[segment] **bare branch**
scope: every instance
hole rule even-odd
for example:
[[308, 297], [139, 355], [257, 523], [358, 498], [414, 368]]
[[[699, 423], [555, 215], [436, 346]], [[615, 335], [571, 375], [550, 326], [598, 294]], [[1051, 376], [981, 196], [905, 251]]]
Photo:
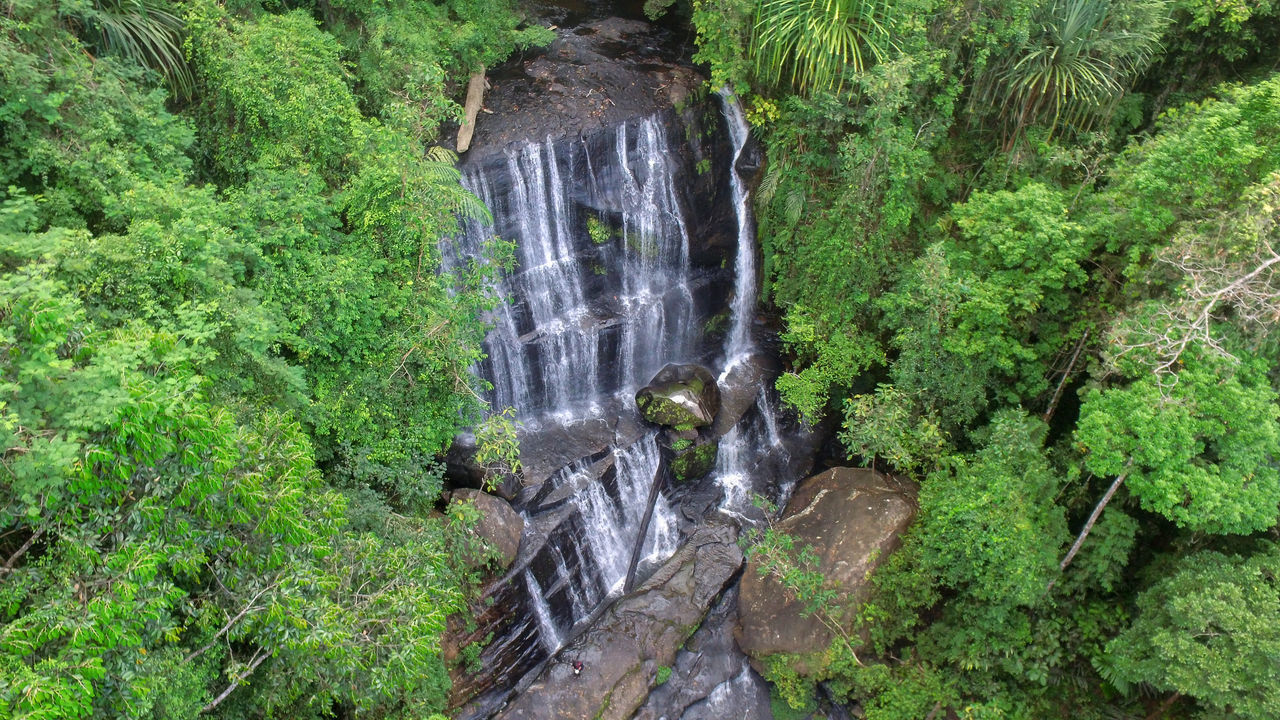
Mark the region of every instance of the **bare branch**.
[[259, 591], [245, 606], [220, 629], [206, 645], [198, 650], [191, 653], [183, 660], [184, 664], [188, 663], [211, 649], [220, 637], [226, 633], [240, 620], [247, 614], [255, 609], [255, 603], [261, 596], [278, 583], [277, 581]]
[[11, 555], [0, 569], [0, 575], [11, 573], [17, 562], [45, 532], [45, 528], [40, 528], [35, 532]]
[[1042, 416], [1042, 420], [1047, 423], [1052, 419], [1064, 390], [1090, 335], [1090, 331], [1086, 329], [1077, 344], [1070, 361], [1059, 382], [1045, 412]]
[[1194, 344], [1218, 356], [1235, 359], [1214, 327], [1221, 323], [1231, 323], [1257, 343], [1267, 338], [1280, 318], [1280, 174], [1276, 174], [1246, 196], [1239, 209], [1183, 230], [1158, 260], [1182, 279], [1183, 285], [1172, 299], [1156, 304], [1150, 303], [1116, 325], [1111, 332], [1112, 363], [1128, 355], [1149, 355], [1157, 376], [1172, 382], [1183, 354]]
[[245, 671], [237, 674], [229, 685], [209, 703], [201, 709], [201, 713], [207, 713], [213, 710], [220, 704], [238, 687], [241, 682], [249, 677], [272, 653], [266, 648], [258, 648]]
[[[1065, 571], [1078, 552], [1105, 508], [1128, 475], [1128, 465], [1124, 471], [1115, 479], [1099, 502], [1095, 506], [1072, 546], [1060, 564], [1060, 571]], [[1056, 583], [1057, 577], [1047, 585], [1044, 595], [1050, 592]]]

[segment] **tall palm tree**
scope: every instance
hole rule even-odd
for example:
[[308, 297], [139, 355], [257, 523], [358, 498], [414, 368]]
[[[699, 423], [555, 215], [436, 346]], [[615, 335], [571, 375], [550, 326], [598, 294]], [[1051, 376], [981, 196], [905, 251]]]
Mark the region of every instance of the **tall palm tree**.
[[64, 9], [64, 17], [99, 53], [119, 55], [160, 73], [178, 95], [189, 96], [193, 85], [192, 75], [182, 48], [183, 19], [170, 11], [166, 0], [92, 0], [92, 3], [68, 3], [69, 8]]
[[1033, 19], [1026, 41], [1013, 51], [995, 59], [977, 83], [973, 101], [996, 109], [1011, 142], [1030, 124], [1047, 125], [1052, 136], [1063, 125], [1085, 131], [1094, 123], [1108, 117], [1129, 87], [1159, 49], [1159, 39], [1168, 22], [1168, 0], [1046, 0]]
[[846, 67], [858, 73], [872, 62], [881, 61], [893, 47], [888, 26], [888, 3], [884, 0], [759, 0], [750, 51], [754, 59], [757, 76], [771, 84], [780, 84], [785, 76], [789, 83], [802, 92], [841, 89]]

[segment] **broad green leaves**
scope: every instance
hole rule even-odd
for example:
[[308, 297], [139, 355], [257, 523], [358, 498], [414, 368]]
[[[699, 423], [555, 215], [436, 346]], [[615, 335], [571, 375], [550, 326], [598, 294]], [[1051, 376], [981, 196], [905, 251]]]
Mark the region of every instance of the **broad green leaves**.
[[1236, 368], [1226, 360], [1199, 352], [1187, 358], [1186, 363], [1165, 388], [1154, 376], [1143, 377], [1124, 387], [1089, 391], [1082, 408], [1076, 437], [1087, 453], [1085, 461], [1091, 472], [1107, 477], [1129, 472], [1127, 486], [1145, 509], [1162, 514], [1181, 527], [1216, 533], [1245, 534], [1272, 527], [1280, 514], [1280, 474], [1273, 462], [1280, 454], [1280, 431], [1276, 392], [1266, 380], [1262, 364], [1249, 359]]
[[[0, 307], [0, 681], [0, 715], [36, 718], [189, 718], [201, 713], [305, 718], [360, 713], [381, 717], [424, 717], [443, 709], [449, 683], [438, 645], [446, 615], [462, 608], [468, 555], [463, 519], [425, 520], [440, 483], [432, 461], [478, 406], [467, 369], [479, 355], [480, 311], [494, 300], [478, 290], [492, 264], [482, 258], [455, 277], [437, 276], [437, 243], [456, 229], [456, 217], [487, 212], [460, 185], [449, 155], [424, 150], [420, 136], [364, 116], [338, 41], [304, 13], [271, 14], [248, 1], [230, 12], [217, 2], [38, 3], [18, 1], [0, 19]], [[187, 117], [177, 115], [149, 75], [123, 54], [95, 58], [70, 31], [70, 16], [109, 7], [186, 20], [196, 89]], [[510, 51], [483, 27], [509, 38], [517, 20], [500, 4], [476, 3], [467, 14], [488, 14], [454, 39], [496, 58]], [[424, 101], [450, 105], [441, 82]], [[454, 17], [436, 15], [442, 33], [456, 27]], [[456, 65], [458, 58], [427, 58], [422, 63]]]
[[983, 447], [973, 455], [950, 458], [950, 468], [934, 472], [921, 486], [919, 518], [903, 544], [877, 576], [881, 605], [866, 612], [877, 619], [886, 611], [893, 620], [886, 628], [901, 632], [920, 622], [915, 615], [934, 606], [945, 595], [949, 599], [932, 625], [917, 638], [924, 660], [956, 664], [967, 669], [1013, 668], [1021, 654], [1034, 642], [1026, 610], [1037, 603], [1049, 579], [1055, 575], [1058, 550], [1068, 537], [1062, 510], [1052, 503], [1063, 482], [1047, 463], [1041, 445], [1046, 426], [1020, 413], [1007, 410], [998, 414], [985, 432]]

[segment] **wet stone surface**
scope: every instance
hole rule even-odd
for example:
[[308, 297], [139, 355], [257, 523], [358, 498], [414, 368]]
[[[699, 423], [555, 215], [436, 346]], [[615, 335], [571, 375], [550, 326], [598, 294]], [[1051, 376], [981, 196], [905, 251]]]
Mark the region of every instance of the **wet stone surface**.
[[571, 28], [556, 29], [557, 37], [547, 48], [531, 50], [490, 72], [489, 84], [468, 156], [487, 154], [524, 140], [577, 135], [612, 126], [634, 117], [653, 114], [688, 103], [704, 80], [682, 57], [684, 51], [675, 45], [670, 33], [642, 20], [608, 17]]

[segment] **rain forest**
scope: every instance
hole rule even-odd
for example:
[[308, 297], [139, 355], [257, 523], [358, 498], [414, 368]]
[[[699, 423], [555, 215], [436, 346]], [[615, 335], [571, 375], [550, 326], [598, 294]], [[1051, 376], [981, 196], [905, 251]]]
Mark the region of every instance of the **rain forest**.
[[1280, 0], [0, 0], [0, 720], [312, 720], [1273, 720], [1280, 717], [1280, 34]]

